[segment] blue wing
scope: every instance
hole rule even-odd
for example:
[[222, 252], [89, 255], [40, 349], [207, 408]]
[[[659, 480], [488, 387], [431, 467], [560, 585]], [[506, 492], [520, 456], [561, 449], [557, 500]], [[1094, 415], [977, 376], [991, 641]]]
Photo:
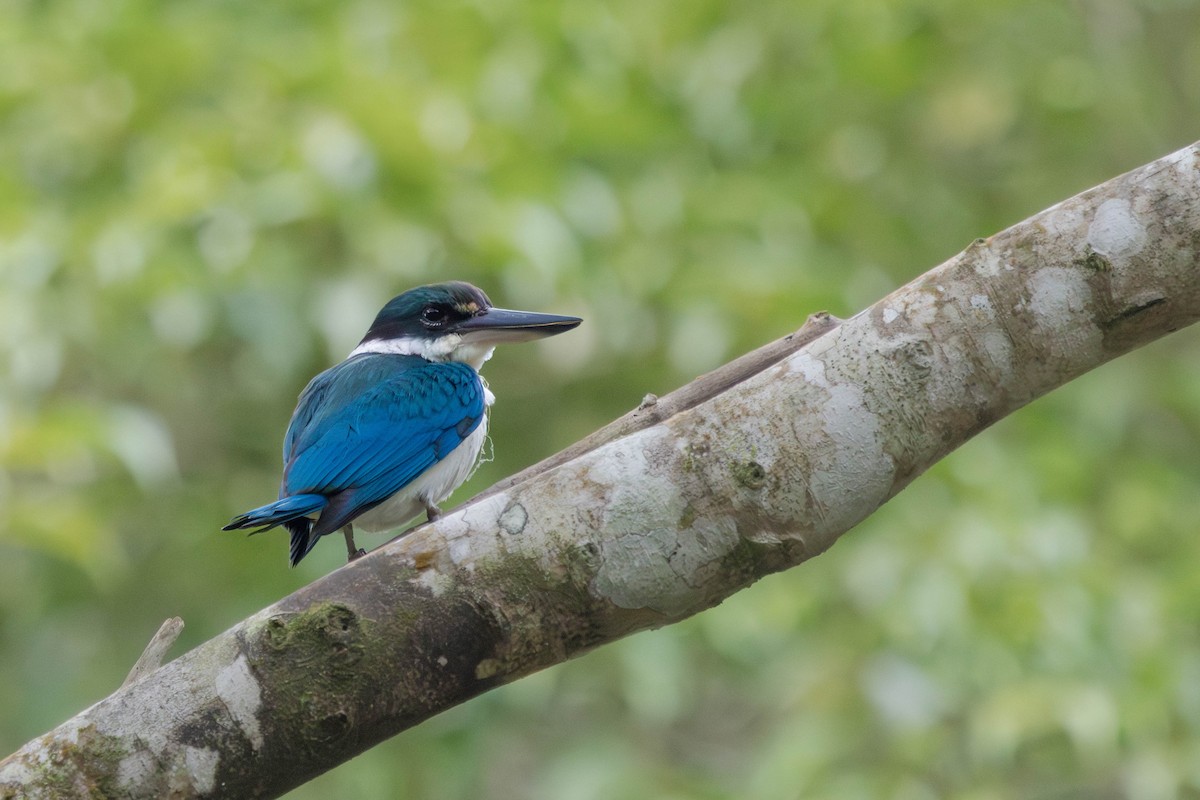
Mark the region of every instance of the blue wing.
[[284, 439], [284, 475], [279, 497], [318, 493], [331, 499], [317, 524], [313, 538], [335, 530], [394, 494], [457, 447], [479, 425], [485, 410], [484, 391], [478, 375], [469, 366], [457, 363], [434, 363], [412, 356], [365, 354], [350, 359], [315, 377], [302, 394]]

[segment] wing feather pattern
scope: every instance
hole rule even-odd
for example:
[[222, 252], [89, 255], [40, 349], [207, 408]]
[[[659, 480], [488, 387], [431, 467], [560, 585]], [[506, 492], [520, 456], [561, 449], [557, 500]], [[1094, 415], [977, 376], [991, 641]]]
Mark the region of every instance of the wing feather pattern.
[[284, 474], [279, 497], [301, 494], [323, 494], [332, 500], [313, 531], [314, 537], [333, 531], [390, 497], [451, 452], [479, 425], [485, 411], [484, 391], [478, 375], [467, 365], [456, 363], [433, 363], [417, 357], [385, 354], [364, 354], [346, 361], [315, 377], [303, 392], [284, 439]]

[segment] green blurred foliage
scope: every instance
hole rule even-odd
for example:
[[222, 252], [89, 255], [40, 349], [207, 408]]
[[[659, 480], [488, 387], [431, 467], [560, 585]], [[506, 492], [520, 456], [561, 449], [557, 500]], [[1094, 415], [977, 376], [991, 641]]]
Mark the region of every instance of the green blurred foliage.
[[[232, 515], [274, 496], [282, 431], [306, 379], [349, 351], [381, 303], [412, 284], [455, 277], [482, 284], [500, 304], [584, 315], [582, 329], [538, 346], [502, 350], [486, 371], [498, 399], [492, 424], [496, 456], [454, 500], [570, 443], [638, 402], [796, 327], [815, 309], [848, 315], [964, 247], [1065, 197], [1193, 141], [1200, 102], [1200, 7], [1192, 0], [955, 3], [937, 0], [533, 2], [279, 3], [0, 0], [0, 749], [11, 750], [115, 689], [161, 620], [181, 614], [188, 648], [342, 563], [342, 548], [327, 544], [289, 571], [282, 533], [247, 539], [217, 530]], [[764, 581], [688, 623], [633, 638], [469, 702], [296, 791], [291, 797], [590, 798], [849, 798], [1200, 797], [1200, 566], [1194, 539], [1200, 511], [1200, 344], [1187, 331], [1091, 374], [998, 425], [947, 459], [818, 561]]]

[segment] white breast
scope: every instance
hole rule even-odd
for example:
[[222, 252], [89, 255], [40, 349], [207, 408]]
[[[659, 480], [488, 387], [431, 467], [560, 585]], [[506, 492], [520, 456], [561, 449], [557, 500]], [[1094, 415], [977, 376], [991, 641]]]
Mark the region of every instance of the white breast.
[[[450, 453], [386, 501], [353, 520], [354, 527], [368, 532], [377, 532], [395, 529], [424, 511], [426, 501], [437, 506], [469, 477], [478, 462], [480, 453], [487, 435], [488, 417], [486, 411], [477, 428]], [[488, 405], [490, 405], [491, 393], [487, 392]]]

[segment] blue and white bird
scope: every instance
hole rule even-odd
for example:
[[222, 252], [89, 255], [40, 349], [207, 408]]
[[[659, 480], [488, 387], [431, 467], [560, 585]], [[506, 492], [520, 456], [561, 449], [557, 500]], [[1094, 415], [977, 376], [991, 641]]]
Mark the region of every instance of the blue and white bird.
[[372, 532], [395, 529], [424, 510], [432, 522], [440, 513], [437, 505], [468, 478], [477, 462], [487, 433], [487, 411], [494, 398], [477, 373], [498, 344], [538, 339], [571, 330], [580, 324], [580, 318], [494, 308], [482, 290], [461, 281], [417, 287], [394, 298], [380, 311], [364, 338], [344, 361], [316, 376], [301, 393], [283, 442], [283, 475], [278, 500], [235, 517], [224, 530], [255, 528], [253, 534], [282, 525], [291, 533], [290, 563], [296, 566], [322, 536], [342, 529], [350, 561], [365, 553], [354, 544], [353, 527]]

